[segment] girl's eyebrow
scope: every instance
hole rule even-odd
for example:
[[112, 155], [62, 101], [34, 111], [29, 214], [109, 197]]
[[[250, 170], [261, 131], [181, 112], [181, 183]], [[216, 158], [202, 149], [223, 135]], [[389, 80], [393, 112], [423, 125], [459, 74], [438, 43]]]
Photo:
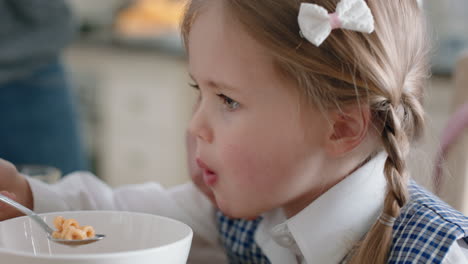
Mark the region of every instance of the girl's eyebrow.
[[[217, 82], [212, 80], [208, 80], [204, 82], [206, 83], [208, 87], [220, 89], [224, 89], [234, 91], [240, 90], [235, 87], [231, 85], [225, 84], [227, 83]], [[198, 83], [198, 82], [190, 72], [189, 74], [190, 77], [194, 82]]]

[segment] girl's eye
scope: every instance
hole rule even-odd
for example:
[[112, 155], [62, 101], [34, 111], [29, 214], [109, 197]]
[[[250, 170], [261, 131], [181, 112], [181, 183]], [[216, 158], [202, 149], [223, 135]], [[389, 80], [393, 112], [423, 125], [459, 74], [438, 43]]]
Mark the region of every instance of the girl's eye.
[[198, 94], [197, 99], [195, 105], [195, 107], [200, 103], [201, 99], [201, 94], [199, 85], [195, 83], [188, 83], [189, 86], [195, 89]]
[[198, 84], [194, 83], [188, 83], [189, 86], [197, 90], [199, 90], [200, 89]]
[[223, 100], [224, 105], [229, 109], [227, 110], [236, 110], [240, 105], [239, 103], [232, 99], [228, 97], [223, 94], [217, 94], [218, 97]]

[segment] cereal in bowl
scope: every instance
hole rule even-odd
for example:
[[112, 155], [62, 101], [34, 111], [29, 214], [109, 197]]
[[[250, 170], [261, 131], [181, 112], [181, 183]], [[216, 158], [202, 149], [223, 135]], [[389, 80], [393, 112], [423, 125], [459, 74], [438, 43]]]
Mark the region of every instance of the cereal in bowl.
[[95, 235], [94, 227], [90, 226], [80, 226], [78, 222], [74, 219], [70, 218], [71, 219], [66, 219], [61, 216], [57, 216], [54, 220], [54, 225], [58, 231], [53, 231], [52, 237], [56, 239], [75, 240], [81, 240], [89, 238], [93, 238]]

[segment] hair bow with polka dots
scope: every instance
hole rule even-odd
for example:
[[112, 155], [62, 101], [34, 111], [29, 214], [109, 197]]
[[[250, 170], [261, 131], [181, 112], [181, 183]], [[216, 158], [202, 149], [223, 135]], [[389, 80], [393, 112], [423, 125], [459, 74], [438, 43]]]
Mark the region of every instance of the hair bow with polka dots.
[[334, 13], [330, 13], [323, 7], [316, 4], [308, 3], [301, 3], [298, 19], [301, 35], [317, 47], [321, 45], [328, 37], [331, 33], [333, 29], [345, 29], [371, 34], [374, 30], [374, 19], [370, 9], [364, 0], [341, 0], [338, 4]]

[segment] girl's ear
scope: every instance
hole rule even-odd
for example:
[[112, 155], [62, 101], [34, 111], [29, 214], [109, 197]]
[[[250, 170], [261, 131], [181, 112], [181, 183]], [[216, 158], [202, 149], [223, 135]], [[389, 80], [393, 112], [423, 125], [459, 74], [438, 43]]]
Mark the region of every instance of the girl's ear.
[[365, 139], [369, 129], [369, 125], [371, 121], [371, 114], [368, 105], [355, 105], [334, 111], [329, 114], [330, 125], [326, 140], [327, 140], [325, 147], [328, 154], [333, 157], [341, 157], [355, 149]]

